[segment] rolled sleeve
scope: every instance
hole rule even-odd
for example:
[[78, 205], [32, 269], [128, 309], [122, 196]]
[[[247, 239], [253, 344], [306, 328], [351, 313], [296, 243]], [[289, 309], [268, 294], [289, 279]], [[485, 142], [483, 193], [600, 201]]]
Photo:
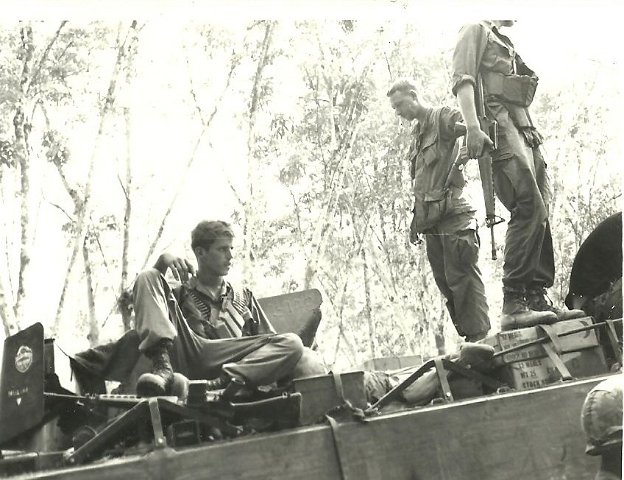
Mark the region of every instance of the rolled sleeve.
[[485, 27], [480, 24], [477, 23], [464, 26], [460, 31], [453, 56], [452, 94], [456, 95], [460, 86], [467, 82], [475, 86], [478, 69], [487, 41], [487, 32]]
[[447, 138], [450, 137], [455, 137], [455, 125], [462, 122], [463, 120], [461, 113], [457, 110], [452, 108], [444, 107], [443, 108], [440, 115], [440, 130], [443, 136]]

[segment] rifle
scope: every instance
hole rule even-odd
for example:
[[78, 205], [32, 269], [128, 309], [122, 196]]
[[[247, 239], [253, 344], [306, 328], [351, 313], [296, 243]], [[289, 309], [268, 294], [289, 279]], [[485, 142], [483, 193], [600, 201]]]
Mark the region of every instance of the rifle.
[[[91, 394], [81, 395], [65, 394], [49, 392], [44, 392], [44, 398], [54, 400], [73, 402], [84, 406], [90, 409], [100, 406], [123, 408], [131, 408], [144, 401], [148, 399], [134, 395], [116, 394]], [[178, 403], [179, 399], [177, 396], [160, 396], [159, 398], [174, 403]]]
[[[496, 150], [497, 146], [497, 122], [488, 118], [485, 111], [485, 107], [482, 80], [479, 74], [477, 84], [477, 88], [475, 106], [481, 130], [487, 133], [493, 143], [493, 147], [484, 147], [483, 151], [478, 159], [479, 170], [484, 198], [486, 214], [485, 222], [491, 233], [492, 259], [497, 260], [494, 232], [494, 225], [502, 222], [505, 220], [495, 214], [495, 195], [493, 181], [491, 150]], [[450, 168], [445, 187], [450, 185], [451, 178], [456, 171], [461, 170], [463, 166], [469, 159], [461, 154], [455, 160]], [[466, 129], [465, 125], [457, 123], [454, 130], [457, 137], [466, 135]]]

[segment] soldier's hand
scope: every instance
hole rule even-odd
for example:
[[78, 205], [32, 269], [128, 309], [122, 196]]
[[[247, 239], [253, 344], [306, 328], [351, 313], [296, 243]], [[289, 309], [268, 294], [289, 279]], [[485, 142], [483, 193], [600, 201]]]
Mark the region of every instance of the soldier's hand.
[[487, 134], [477, 127], [471, 127], [467, 129], [466, 138], [466, 143], [468, 158], [475, 159], [481, 156], [484, 148], [489, 147], [489, 148], [493, 147], [493, 143]]
[[182, 282], [186, 282], [190, 277], [195, 274], [195, 268], [188, 260], [169, 253], [163, 253], [156, 262], [155, 268], [159, 270], [164, 275], [168, 269], [170, 269], [175, 279]]

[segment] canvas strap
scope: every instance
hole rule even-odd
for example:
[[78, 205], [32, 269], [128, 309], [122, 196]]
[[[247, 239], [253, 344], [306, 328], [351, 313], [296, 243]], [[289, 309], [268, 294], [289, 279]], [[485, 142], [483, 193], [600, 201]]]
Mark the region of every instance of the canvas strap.
[[544, 342], [542, 346], [547, 355], [561, 376], [562, 381], [572, 380], [573, 378], [568, 369], [563, 362], [561, 358], [562, 350], [560, 340], [557, 334], [551, 325], [537, 325], [536, 328], [544, 333], [548, 337], [550, 341]]
[[617, 361], [621, 365], [622, 363], [622, 352], [619, 345], [617, 337], [617, 333], [615, 328], [614, 321], [610, 319], [605, 320], [606, 326], [607, 335], [609, 339], [612, 348]]

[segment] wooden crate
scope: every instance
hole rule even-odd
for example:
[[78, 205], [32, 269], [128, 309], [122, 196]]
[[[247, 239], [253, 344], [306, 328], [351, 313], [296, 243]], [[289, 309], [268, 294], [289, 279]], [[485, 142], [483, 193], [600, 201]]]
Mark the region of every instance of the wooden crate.
[[[542, 387], [555, 382], [561, 379], [561, 375], [547, 354], [542, 345], [537, 344], [499, 356], [496, 361], [498, 368], [496, 373], [499, 378], [514, 388], [522, 390]], [[576, 378], [582, 378], [608, 372], [603, 352], [593, 329], [582, 332], [560, 337], [561, 353], [560, 357], [572, 376]], [[542, 336], [536, 327], [520, 329], [504, 332], [485, 338], [483, 342], [492, 346], [498, 351], [511, 348], [537, 339]], [[554, 331], [557, 335], [586, 326], [591, 325], [592, 321], [590, 317], [556, 323], [552, 326]]]
[[[302, 393], [300, 424], [305, 425], [315, 423], [322, 419], [325, 414], [342, 403], [335, 388], [334, 379], [332, 375], [321, 375], [317, 376], [309, 377], [294, 380], [294, 391]], [[354, 407], [365, 409], [367, 407], [366, 396], [363, 377], [364, 377], [363, 371], [354, 371], [340, 374], [345, 398], [349, 400]]]

